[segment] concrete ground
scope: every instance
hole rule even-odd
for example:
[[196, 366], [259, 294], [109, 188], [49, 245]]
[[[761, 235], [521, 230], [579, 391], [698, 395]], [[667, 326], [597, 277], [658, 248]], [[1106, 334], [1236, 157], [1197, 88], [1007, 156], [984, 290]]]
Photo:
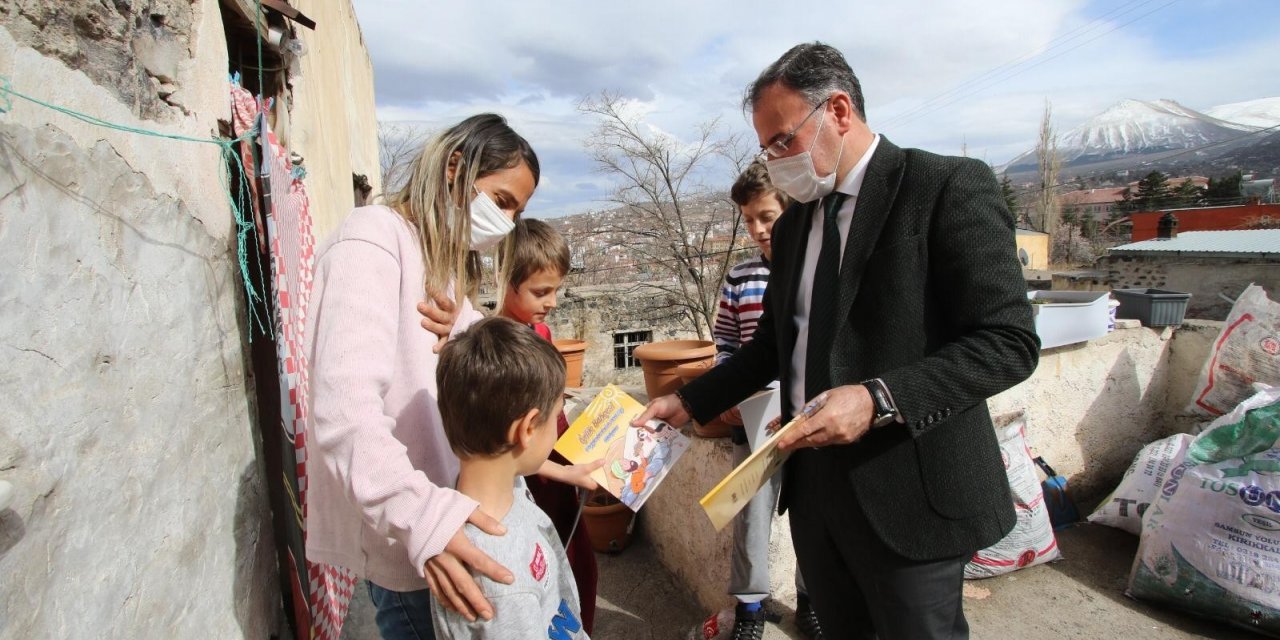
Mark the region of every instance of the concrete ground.
[[[1115, 638], [1163, 640], [1210, 639], [1241, 640], [1260, 638], [1257, 634], [1127, 598], [1123, 593], [1137, 546], [1137, 537], [1108, 527], [1083, 524], [1057, 533], [1064, 559], [995, 578], [965, 583], [965, 605], [973, 640], [1032, 638], [1038, 640]], [[594, 639], [603, 640], [681, 640], [711, 612], [700, 610], [691, 594], [658, 564], [651, 547], [641, 538], [618, 556], [599, 555], [600, 583]], [[378, 637], [366, 591], [360, 588], [342, 637], [349, 640], [374, 640]], [[775, 603], [775, 609], [784, 615], [782, 625], [770, 625], [766, 640], [801, 639], [793, 624], [793, 603]]]

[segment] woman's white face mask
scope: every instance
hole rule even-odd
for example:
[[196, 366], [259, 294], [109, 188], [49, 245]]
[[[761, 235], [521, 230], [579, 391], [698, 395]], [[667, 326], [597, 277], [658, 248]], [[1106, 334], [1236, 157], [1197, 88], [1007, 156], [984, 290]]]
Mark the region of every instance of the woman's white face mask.
[[[817, 176], [810, 149], [802, 153], [782, 159], [766, 159], [766, 168], [773, 185], [797, 201], [802, 203], [814, 201], [829, 194], [834, 190], [837, 172], [833, 170], [829, 175], [822, 177]], [[816, 143], [825, 121], [825, 117], [820, 120], [818, 130], [810, 146]], [[843, 144], [834, 165], [838, 167], [843, 151]]]
[[494, 201], [485, 193], [475, 188], [477, 195], [470, 204], [471, 227], [470, 249], [476, 251], [485, 251], [497, 245], [503, 238], [514, 229], [514, 221], [508, 214], [498, 207]]

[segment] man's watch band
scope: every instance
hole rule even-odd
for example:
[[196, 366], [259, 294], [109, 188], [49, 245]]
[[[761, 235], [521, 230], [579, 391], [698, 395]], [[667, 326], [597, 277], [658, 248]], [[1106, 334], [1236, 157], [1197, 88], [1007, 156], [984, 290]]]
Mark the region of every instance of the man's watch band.
[[900, 414], [891, 394], [881, 378], [875, 378], [860, 382], [868, 391], [873, 403], [874, 412], [871, 422], [871, 428], [879, 428], [895, 422], [902, 422]]

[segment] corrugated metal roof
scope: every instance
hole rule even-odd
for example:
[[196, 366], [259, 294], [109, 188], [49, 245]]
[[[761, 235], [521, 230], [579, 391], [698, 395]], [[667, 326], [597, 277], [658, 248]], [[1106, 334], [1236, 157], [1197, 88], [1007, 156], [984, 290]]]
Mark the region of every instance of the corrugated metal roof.
[[1191, 231], [1179, 233], [1176, 238], [1164, 240], [1153, 239], [1114, 247], [1109, 250], [1114, 253], [1165, 253], [1169, 252], [1219, 254], [1272, 254], [1280, 256], [1280, 229], [1265, 229], [1261, 230], [1235, 230]]

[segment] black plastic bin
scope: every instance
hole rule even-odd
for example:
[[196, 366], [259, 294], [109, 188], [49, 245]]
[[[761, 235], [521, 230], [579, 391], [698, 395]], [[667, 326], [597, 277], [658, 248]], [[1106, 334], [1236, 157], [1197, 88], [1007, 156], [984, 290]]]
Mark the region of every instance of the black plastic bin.
[[1119, 304], [1116, 317], [1120, 319], [1138, 319], [1145, 327], [1179, 326], [1183, 321], [1191, 294], [1187, 293], [1148, 288], [1146, 289], [1117, 289], [1112, 292]]

